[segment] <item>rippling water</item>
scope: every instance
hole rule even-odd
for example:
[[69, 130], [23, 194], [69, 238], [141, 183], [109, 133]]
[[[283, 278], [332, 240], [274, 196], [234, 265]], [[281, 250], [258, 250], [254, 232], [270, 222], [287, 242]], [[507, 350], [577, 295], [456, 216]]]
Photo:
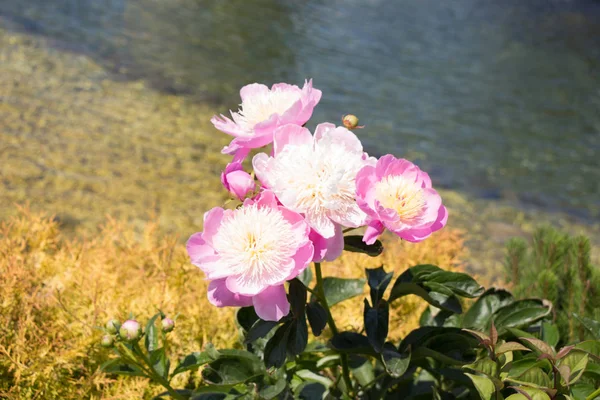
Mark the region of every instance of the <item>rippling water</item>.
[[57, 47], [90, 55], [120, 78], [144, 79], [160, 90], [214, 103], [223, 111], [239, 102], [237, 91], [243, 83], [286, 81], [300, 83], [309, 76], [325, 94], [314, 121], [338, 120], [343, 113], [356, 113], [367, 127], [359, 132], [371, 154], [393, 153], [414, 159], [444, 186], [464, 190], [482, 197], [508, 199], [521, 205], [560, 210], [598, 221], [600, 210], [600, 2], [591, 0], [395, 0], [294, 1], [106, 0], [3, 0], [0, 4], [0, 15], [14, 27], [50, 38]]

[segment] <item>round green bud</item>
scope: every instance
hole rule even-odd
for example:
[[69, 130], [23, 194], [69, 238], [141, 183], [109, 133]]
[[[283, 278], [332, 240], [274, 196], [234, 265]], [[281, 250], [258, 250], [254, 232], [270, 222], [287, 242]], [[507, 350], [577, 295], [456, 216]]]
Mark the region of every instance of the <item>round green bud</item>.
[[116, 334], [118, 331], [120, 327], [120, 321], [116, 319], [110, 319], [106, 324], [106, 331], [111, 334]]
[[137, 321], [133, 320], [127, 320], [122, 325], [119, 330], [119, 336], [124, 340], [132, 342], [140, 339], [142, 335], [142, 330], [140, 325]]
[[345, 127], [350, 130], [354, 129], [358, 127], [359, 119], [354, 115], [350, 114], [343, 116], [342, 122]]
[[167, 332], [171, 332], [174, 328], [175, 326], [175, 322], [172, 319], [168, 318], [164, 318], [161, 322], [163, 331], [169, 333]]
[[113, 346], [114, 342], [114, 337], [111, 335], [106, 335], [102, 337], [101, 343], [102, 347], [109, 348]]

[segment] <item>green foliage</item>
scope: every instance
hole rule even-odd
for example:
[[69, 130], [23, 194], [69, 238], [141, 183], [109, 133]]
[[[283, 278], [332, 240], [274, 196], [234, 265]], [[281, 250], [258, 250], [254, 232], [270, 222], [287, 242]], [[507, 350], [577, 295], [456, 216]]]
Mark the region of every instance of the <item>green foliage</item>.
[[577, 340], [581, 341], [592, 337], [581, 322], [573, 317], [574, 312], [583, 317], [595, 319], [600, 318], [600, 271], [590, 263], [590, 240], [583, 236], [572, 237], [548, 226], [536, 230], [531, 246], [521, 238], [512, 239], [507, 246], [507, 255], [505, 265], [506, 280], [513, 285], [513, 293], [518, 298], [534, 296], [550, 300], [554, 306], [552, 320], [558, 327], [562, 343], [569, 343]]

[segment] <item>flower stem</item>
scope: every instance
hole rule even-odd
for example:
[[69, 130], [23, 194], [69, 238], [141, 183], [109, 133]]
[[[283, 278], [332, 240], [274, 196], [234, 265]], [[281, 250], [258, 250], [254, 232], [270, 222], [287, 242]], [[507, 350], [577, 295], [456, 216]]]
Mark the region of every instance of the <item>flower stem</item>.
[[[325, 294], [322, 274], [321, 267], [320, 263], [315, 262], [315, 268], [317, 284], [316, 288], [319, 295], [320, 300], [321, 304], [327, 312], [328, 322], [329, 327], [331, 330], [333, 335], [337, 336], [339, 333], [329, 307]], [[351, 382], [347, 356], [346, 354], [340, 354], [340, 357], [344, 382], [349, 392], [352, 390], [352, 382]]]
[[169, 381], [157, 373], [156, 372], [150, 361], [141, 349], [138, 343], [134, 341], [133, 347], [134, 353], [140, 358], [141, 358], [148, 367], [150, 371], [151, 376], [150, 378], [164, 387], [172, 398], [178, 400], [184, 400], [184, 397], [179, 394], [176, 390], [171, 387]]

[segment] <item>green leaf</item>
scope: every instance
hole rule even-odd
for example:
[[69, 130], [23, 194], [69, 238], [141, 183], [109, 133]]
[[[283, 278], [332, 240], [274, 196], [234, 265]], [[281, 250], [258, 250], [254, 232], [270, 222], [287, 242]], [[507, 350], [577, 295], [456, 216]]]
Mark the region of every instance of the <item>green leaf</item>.
[[565, 385], [570, 385], [576, 383], [581, 377], [587, 366], [589, 359], [588, 354], [582, 351], [574, 350], [560, 360], [560, 366], [568, 366], [570, 371], [570, 375], [568, 380], [566, 380]]
[[158, 348], [158, 336], [160, 332], [156, 326], [155, 322], [159, 316], [160, 317], [161, 313], [159, 312], [152, 317], [148, 322], [145, 329], [145, 347], [148, 352], [152, 352]]
[[172, 376], [191, 370], [195, 370], [211, 361], [212, 360], [206, 353], [202, 352], [195, 352], [190, 354], [189, 354], [183, 358], [173, 372]]
[[435, 327], [421, 327], [410, 332], [401, 343], [399, 350], [401, 353], [407, 351], [410, 345], [412, 354], [410, 359], [415, 360], [430, 357], [452, 365], [462, 365], [474, 362], [477, 354], [477, 341], [472, 335], [457, 328]]
[[473, 374], [465, 373], [470, 378], [478, 392], [482, 400], [492, 400], [492, 396], [495, 394], [496, 390], [495, 386], [492, 380], [486, 377]]
[[452, 272], [443, 270], [439, 270], [430, 274], [427, 280], [430, 284], [434, 282], [441, 284], [448, 288], [455, 294], [462, 297], [471, 298], [478, 297], [484, 292], [484, 288], [480, 285], [470, 276], [464, 273]]
[[542, 340], [547, 343], [552, 347], [556, 347], [560, 339], [560, 335], [559, 333], [558, 326], [554, 324], [547, 322], [542, 322]]
[[297, 277], [306, 287], [309, 287], [313, 277], [312, 269], [310, 267], [306, 267]]
[[550, 314], [551, 310], [551, 305], [546, 301], [538, 299], [526, 299], [524, 300], [519, 300], [501, 308], [494, 314], [494, 321], [497, 328], [508, 328], [506, 327], [519, 328], [526, 327]]
[[537, 351], [543, 354], [548, 355], [553, 358], [556, 354], [553, 348], [546, 343], [541, 340], [534, 338], [519, 338], [522, 342], [529, 344], [531, 349]]
[[371, 362], [368, 358], [357, 355], [350, 355], [349, 362], [352, 374], [359, 384], [364, 387], [375, 379], [375, 371]]
[[505, 342], [498, 346], [495, 350], [495, 354], [498, 355], [503, 354], [507, 352], [518, 351], [525, 351], [529, 353], [530, 349], [517, 342]]
[[292, 324], [288, 322], [279, 327], [267, 343], [264, 352], [264, 361], [267, 368], [274, 367], [279, 368], [283, 366], [287, 357], [287, 345], [290, 333], [292, 329]]
[[253, 306], [248, 306], [250, 307], [245, 307], [239, 308], [236, 314], [236, 320], [240, 327], [242, 327], [247, 333], [259, 318], [256, 313]]
[[357, 235], [350, 235], [344, 237], [344, 250], [352, 252], [356, 252], [366, 254], [373, 257], [379, 256], [383, 251], [383, 247], [382, 243], [377, 239], [374, 244], [370, 245], [365, 244], [362, 239], [364, 237]]
[[[363, 294], [366, 281], [365, 279], [346, 279], [330, 277], [323, 278], [323, 288], [327, 302], [330, 307], [347, 299]], [[311, 302], [316, 301], [314, 294], [311, 298]]]
[[464, 315], [463, 323], [463, 327], [483, 331], [487, 331], [493, 314], [499, 309], [513, 302], [514, 300], [512, 295], [507, 290], [491, 288], [483, 293]]
[[448, 296], [444, 294], [434, 292], [417, 283], [402, 283], [398, 284], [398, 281], [396, 281], [389, 298], [388, 302], [391, 302], [406, 295], [413, 294], [419, 296], [430, 304], [438, 308], [458, 314], [462, 313], [462, 307], [458, 299], [453, 295]]
[[600, 322], [586, 317], [585, 316], [581, 316], [573, 312], [573, 316], [579, 320], [579, 321], [594, 338], [595, 339], [600, 339]]
[[410, 348], [406, 352], [402, 353], [398, 352], [393, 346], [386, 346], [382, 353], [382, 361], [384, 365], [386, 370], [392, 377], [397, 378], [403, 375], [407, 370], [410, 364], [411, 357]]
[[202, 378], [208, 383], [216, 385], [234, 385], [252, 380], [252, 379], [263, 376], [264, 372], [264, 368], [260, 359], [252, 353], [243, 350], [225, 349], [219, 351], [219, 358], [209, 363], [202, 371]]
[[373, 350], [367, 337], [358, 333], [346, 331], [347, 332], [342, 332], [332, 338], [330, 342], [331, 346], [336, 350], [346, 353], [376, 355], [375, 351]]
[[595, 361], [600, 362], [600, 341], [594, 340], [588, 340], [590, 341], [585, 341], [577, 344], [576, 343], [575, 348], [583, 351], [589, 354]]
[[170, 363], [166, 356], [164, 347], [154, 350], [150, 352], [150, 361], [156, 373], [165, 378], [168, 376], [169, 372]]
[[100, 367], [101, 371], [107, 374], [113, 374], [133, 376], [147, 376], [140, 368], [135, 365], [126, 363], [123, 359], [117, 358], [106, 362]]
[[514, 394], [508, 397], [506, 400], [551, 400], [548, 394], [541, 390], [540, 389], [524, 387], [512, 387], [521, 393]]
[[286, 379], [283, 377], [276, 381], [274, 385], [268, 385], [262, 388], [259, 393], [260, 398], [268, 400], [276, 398], [281, 394], [286, 387], [287, 383]]
[[388, 334], [389, 322], [389, 304], [384, 300], [380, 301], [376, 308], [371, 307], [367, 299], [364, 299], [364, 325], [368, 340], [372, 347], [379, 353], [381, 352]]
[[300, 377], [305, 381], [318, 383], [328, 388], [332, 386], [333, 382], [328, 378], [324, 376], [315, 373], [307, 369], [296, 371], [296, 375]]
[[507, 380], [521, 384], [525, 383], [529, 385], [538, 387], [539, 388], [552, 388], [553, 386], [552, 382], [548, 375], [545, 371], [538, 367], [530, 368], [516, 378], [508, 378]]
[[440, 309], [431, 305], [430, 304], [424, 311], [421, 315], [419, 322], [420, 327], [421, 326], [448, 327], [460, 327], [461, 325], [460, 315], [454, 313], [449, 311]]
[[259, 318], [250, 329], [247, 334], [244, 343], [251, 343], [255, 341], [260, 338], [266, 337], [272, 329], [278, 325], [278, 321], [266, 321]]
[[365, 269], [367, 277], [367, 281], [370, 288], [371, 301], [373, 305], [377, 305], [382, 298], [386, 289], [391, 281], [394, 272], [386, 273], [383, 266], [373, 269]]
[[327, 324], [328, 319], [327, 312], [318, 302], [309, 302], [306, 307], [306, 314], [312, 331], [315, 336], [320, 336]]
[[508, 376], [515, 379], [529, 370], [533, 368], [540, 368], [545, 369], [549, 371], [551, 370], [551, 364], [546, 360], [537, 360], [536, 357], [527, 357], [513, 362], [503, 368], [508, 371]]

